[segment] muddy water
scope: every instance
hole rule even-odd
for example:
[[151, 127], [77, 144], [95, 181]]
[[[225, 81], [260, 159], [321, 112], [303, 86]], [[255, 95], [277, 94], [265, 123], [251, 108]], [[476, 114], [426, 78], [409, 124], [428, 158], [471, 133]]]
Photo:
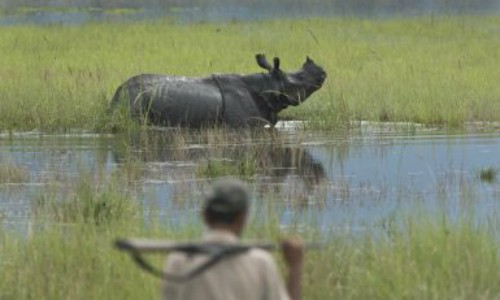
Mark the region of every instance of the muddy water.
[[88, 174], [104, 182], [112, 173], [121, 174], [124, 188], [128, 189], [147, 207], [158, 212], [169, 222], [183, 224], [196, 218], [200, 200], [209, 186], [210, 176], [235, 175], [246, 178], [254, 196], [253, 218], [261, 218], [260, 211], [274, 209], [281, 223], [287, 225], [297, 218], [299, 223], [315, 225], [327, 230], [342, 230], [357, 231], [378, 226], [382, 228], [400, 217], [420, 209], [431, 213], [445, 211], [452, 219], [466, 212], [479, 221], [494, 220], [500, 209], [500, 183], [498, 179], [488, 182], [481, 180], [480, 170], [486, 168], [500, 171], [500, 134], [472, 133], [450, 135], [439, 131], [414, 129], [404, 130], [384, 130], [369, 126], [348, 134], [302, 132], [283, 130], [275, 134], [225, 133], [190, 133], [181, 135], [162, 132], [155, 134], [136, 134], [124, 136], [82, 134], [72, 135], [43, 135], [32, 133], [0, 136], [0, 163], [14, 165], [28, 174], [20, 183], [0, 183], [0, 215], [5, 226], [17, 227], [26, 225], [29, 221], [34, 199], [51, 189], [57, 193], [65, 190], [83, 174]]

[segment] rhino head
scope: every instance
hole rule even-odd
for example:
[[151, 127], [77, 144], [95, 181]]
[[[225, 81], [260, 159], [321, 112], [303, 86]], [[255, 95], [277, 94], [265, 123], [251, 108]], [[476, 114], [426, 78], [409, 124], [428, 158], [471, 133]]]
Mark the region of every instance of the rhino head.
[[281, 110], [291, 105], [296, 106], [305, 101], [308, 97], [322, 86], [327, 76], [325, 71], [311, 59], [308, 56], [299, 71], [289, 73], [285, 72], [280, 69], [280, 61], [278, 57], [273, 58], [273, 65], [271, 65], [263, 54], [257, 54], [256, 56], [257, 64], [262, 68], [268, 71], [272, 82], [272, 89], [264, 92], [271, 94], [270, 98], [268, 94], [267, 101], [279, 110]]

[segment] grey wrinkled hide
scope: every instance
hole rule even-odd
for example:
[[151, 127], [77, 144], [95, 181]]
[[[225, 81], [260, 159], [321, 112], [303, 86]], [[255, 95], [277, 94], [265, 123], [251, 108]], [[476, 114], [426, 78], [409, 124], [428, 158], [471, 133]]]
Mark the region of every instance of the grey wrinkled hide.
[[262, 126], [266, 124], [276, 125], [278, 112], [290, 105], [297, 105], [304, 101], [308, 96], [321, 87], [326, 77], [326, 73], [309, 58], [300, 70], [294, 73], [285, 73], [279, 69], [279, 59], [275, 58], [273, 67], [266, 61], [263, 55], [258, 54], [256, 57], [259, 65], [270, 72], [246, 75], [226, 74], [221, 74], [198, 78], [193, 78], [155, 74], [145, 74], [134, 76], [121, 85], [117, 90], [111, 102], [111, 107], [115, 108], [120, 105], [126, 105], [130, 110], [130, 116], [145, 123], [163, 126], [175, 126], [197, 128], [218, 125], [225, 125], [233, 128]]

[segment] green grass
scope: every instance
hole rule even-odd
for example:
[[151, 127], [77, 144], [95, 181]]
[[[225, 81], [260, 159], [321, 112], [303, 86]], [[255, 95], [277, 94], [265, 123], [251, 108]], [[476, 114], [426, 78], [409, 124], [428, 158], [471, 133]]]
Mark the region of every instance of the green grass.
[[267, 21], [263, 22], [176, 25], [169, 21], [130, 23], [102, 23], [79, 26], [16, 26], [0, 28], [0, 53], [4, 62], [0, 70], [2, 102], [0, 113], [0, 130], [8, 130], [88, 128], [94, 130], [106, 130], [113, 121], [105, 113], [107, 104], [117, 86], [130, 76], [140, 73], [160, 73], [199, 76], [215, 73], [244, 73], [261, 72], [254, 61], [254, 53], [264, 52], [271, 56], [280, 56], [283, 70], [296, 70], [308, 55], [325, 68], [329, 76], [323, 88], [302, 105], [284, 112], [281, 117], [323, 122], [323, 127], [330, 128], [355, 120], [411, 121], [460, 127], [465, 121], [500, 121], [500, 51], [500, 17], [488, 16], [474, 17], [470, 16], [440, 17], [425, 17], [401, 19], [394, 18], [377, 20], [348, 18]]
[[[332, 249], [338, 247], [332, 254], [334, 265], [322, 267], [324, 274], [318, 278], [325, 278], [326, 268], [332, 268], [330, 285], [337, 287], [328, 293], [333, 297], [323, 297], [323, 292], [318, 292], [316, 299], [336, 298], [347, 299], [498, 299], [500, 290], [495, 283], [499, 275], [498, 244], [485, 228], [475, 228], [471, 222], [462, 221], [457, 224], [451, 224], [447, 222], [425, 221], [426, 219], [409, 218], [404, 229], [395, 231], [380, 241], [374, 241], [370, 238], [352, 245], [332, 245]], [[325, 262], [329, 257], [323, 257]]]
[[[128, 192], [120, 191], [120, 183], [115, 179], [110, 181], [105, 185], [99, 185], [98, 180], [87, 174], [81, 174], [81, 176], [76, 182], [67, 184], [65, 188], [70, 192], [65, 193], [63, 197], [58, 197], [55, 191], [59, 187], [54, 187], [53, 191], [40, 195], [34, 202], [34, 209], [37, 218], [47, 218], [58, 222], [69, 223], [77, 223], [102, 225], [134, 217], [137, 213], [136, 205], [133, 204]], [[127, 174], [127, 169], [123, 173]]]
[[29, 172], [27, 168], [19, 165], [8, 162], [3, 162], [0, 158], [0, 183], [21, 183], [29, 181]]
[[255, 159], [249, 155], [238, 161], [226, 160], [221, 161], [217, 160], [209, 160], [204, 164], [198, 166], [196, 174], [198, 178], [213, 178], [229, 176], [246, 177], [250, 177], [256, 174], [258, 169], [257, 163]]

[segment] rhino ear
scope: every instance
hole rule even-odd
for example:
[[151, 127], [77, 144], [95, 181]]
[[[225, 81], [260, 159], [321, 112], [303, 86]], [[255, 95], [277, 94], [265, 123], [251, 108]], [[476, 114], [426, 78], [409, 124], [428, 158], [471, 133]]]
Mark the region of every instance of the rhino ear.
[[280, 64], [280, 59], [277, 57], [276, 56], [273, 60], [274, 65], [274, 69], [279, 70]]
[[306, 56], [306, 63], [314, 63], [314, 61], [308, 56]]
[[270, 64], [267, 60], [264, 54], [262, 54], [260, 53], [255, 55], [257, 63], [260, 67], [269, 71], [270, 71], [272, 70], [272, 66]]

